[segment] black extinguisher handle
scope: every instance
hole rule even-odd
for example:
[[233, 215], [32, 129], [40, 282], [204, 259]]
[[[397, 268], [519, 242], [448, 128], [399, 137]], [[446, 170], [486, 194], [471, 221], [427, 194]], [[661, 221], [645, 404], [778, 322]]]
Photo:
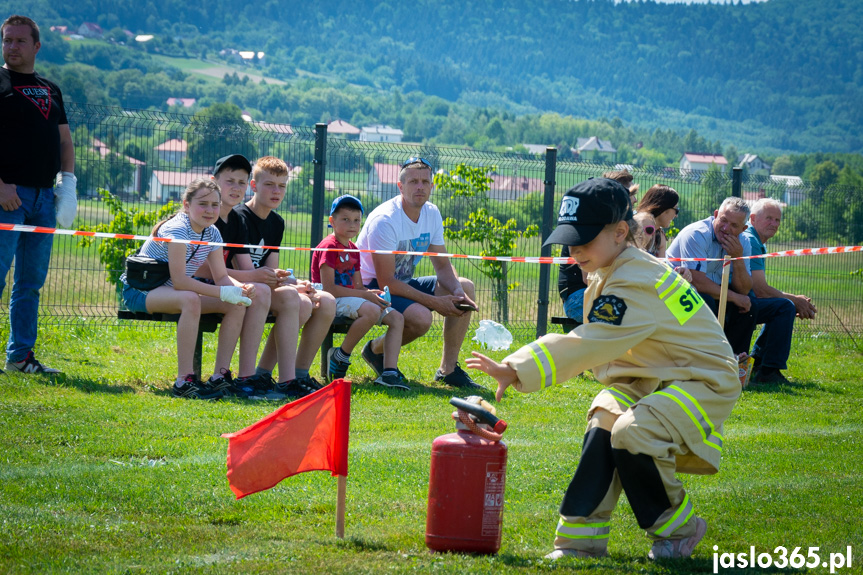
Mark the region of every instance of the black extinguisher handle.
[[489, 425], [494, 429], [496, 433], [501, 433], [506, 429], [507, 425], [505, 421], [498, 418], [492, 413], [478, 405], [453, 396], [450, 400], [450, 404], [459, 409], [477, 417], [480, 421]]

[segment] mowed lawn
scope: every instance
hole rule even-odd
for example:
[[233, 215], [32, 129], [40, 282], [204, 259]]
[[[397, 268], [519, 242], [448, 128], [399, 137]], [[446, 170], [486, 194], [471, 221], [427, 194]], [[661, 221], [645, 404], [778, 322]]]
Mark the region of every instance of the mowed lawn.
[[[166, 390], [175, 370], [174, 332], [169, 329], [142, 329], [84, 325], [43, 327], [38, 349], [40, 359], [67, 372], [53, 380], [35, 376], [0, 374], [0, 573], [492, 573], [507, 572], [674, 573], [713, 572], [713, 553], [773, 552], [775, 548], [818, 547], [822, 558], [852, 548], [853, 565], [836, 573], [861, 572], [858, 556], [863, 552], [863, 413], [863, 355], [848, 339], [819, 338], [795, 339], [789, 374], [794, 384], [746, 389], [726, 426], [723, 466], [717, 476], [682, 476], [699, 514], [708, 521], [708, 532], [692, 559], [655, 565], [646, 559], [650, 546], [623, 498], [614, 516], [609, 559], [549, 562], [541, 559], [551, 548], [560, 500], [579, 459], [586, 410], [600, 386], [588, 375], [542, 393], [523, 395], [510, 391], [497, 409], [510, 424], [504, 438], [509, 447], [502, 548], [496, 557], [432, 554], [425, 548], [424, 539], [431, 443], [435, 437], [453, 430], [448, 399], [458, 391], [431, 383], [440, 355], [440, 339], [430, 338], [404, 349], [401, 368], [415, 383], [413, 392], [401, 393], [372, 386], [370, 370], [358, 359], [349, 374], [354, 378], [345, 539], [334, 538], [336, 480], [323, 471], [292, 476], [271, 490], [236, 501], [225, 480], [227, 442], [219, 434], [242, 429], [276, 408], [272, 404], [238, 401], [201, 402], [172, 399]], [[215, 337], [205, 338], [204, 368], [208, 375], [212, 365]], [[491, 398], [492, 381], [480, 378]], [[1, 325], [0, 337], [6, 338], [8, 326]], [[463, 354], [477, 346], [469, 341]]]

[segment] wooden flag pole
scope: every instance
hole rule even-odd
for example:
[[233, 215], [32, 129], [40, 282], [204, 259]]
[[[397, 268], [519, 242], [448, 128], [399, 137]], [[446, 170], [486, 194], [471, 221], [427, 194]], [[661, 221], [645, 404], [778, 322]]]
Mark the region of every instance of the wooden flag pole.
[[346, 477], [339, 475], [338, 478], [338, 489], [336, 515], [336, 538], [344, 539], [345, 511], [346, 487]]
[[718, 312], [718, 319], [720, 326], [724, 328], [725, 314], [727, 303], [729, 278], [730, 272], [730, 256], [725, 254], [723, 265], [720, 296]]

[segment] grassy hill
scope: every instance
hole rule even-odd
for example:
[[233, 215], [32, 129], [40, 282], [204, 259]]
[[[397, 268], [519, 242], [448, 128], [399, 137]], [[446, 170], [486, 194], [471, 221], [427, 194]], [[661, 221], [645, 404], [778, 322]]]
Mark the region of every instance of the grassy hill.
[[[425, 0], [403, 4], [359, 0], [352, 2], [328, 1], [311, 5], [290, 0], [274, 0], [262, 6], [219, 0], [202, 4], [157, 0], [144, 3], [121, 0], [108, 6], [97, 0], [74, 0], [60, 4], [35, 0], [27, 10], [47, 28], [51, 24], [79, 25], [83, 21], [96, 21], [108, 32], [121, 29], [157, 35], [146, 51], [227, 62], [219, 53], [226, 48], [264, 51], [267, 61], [254, 65], [251, 73], [305, 86], [330, 78], [337, 88], [359, 86], [334, 97], [325, 109], [315, 109], [299, 119], [314, 121], [334, 117], [395, 122], [399, 118], [390, 101], [395, 95], [419, 94], [432, 99], [443, 119], [417, 131], [421, 138], [436, 138], [449, 111], [496, 109], [516, 115], [550, 112], [587, 118], [614, 118], [644, 130], [669, 127], [682, 132], [694, 129], [705, 137], [745, 148], [806, 152], [858, 152], [863, 150], [863, 66], [860, 35], [863, 13], [855, 0], [778, 0], [742, 5], [673, 5], [648, 2], [616, 4], [608, 0], [562, 2], [546, 0], [526, 4], [512, 0], [493, 3]], [[278, 120], [277, 106], [243, 101], [237, 105], [258, 109], [268, 120]], [[7, 14], [17, 9], [10, 0], [1, 0], [0, 5]], [[61, 56], [65, 62], [82, 55], [74, 50]], [[110, 96], [126, 106], [122, 97]]]

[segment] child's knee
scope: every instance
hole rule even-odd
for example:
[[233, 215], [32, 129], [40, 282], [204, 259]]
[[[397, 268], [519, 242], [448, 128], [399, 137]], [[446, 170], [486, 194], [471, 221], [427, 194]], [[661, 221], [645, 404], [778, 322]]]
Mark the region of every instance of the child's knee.
[[398, 311], [392, 310], [383, 318], [382, 323], [390, 327], [394, 327], [400, 329], [404, 327], [404, 316], [400, 313]]
[[357, 311], [358, 319], [361, 318], [369, 320], [372, 320], [376, 323], [380, 315], [380, 306], [377, 305], [370, 302], [366, 302], [361, 304]]
[[183, 290], [181, 291], [177, 291], [178, 303], [182, 313], [191, 313], [200, 315], [201, 311], [201, 301], [200, 297], [197, 293], [190, 291]]

